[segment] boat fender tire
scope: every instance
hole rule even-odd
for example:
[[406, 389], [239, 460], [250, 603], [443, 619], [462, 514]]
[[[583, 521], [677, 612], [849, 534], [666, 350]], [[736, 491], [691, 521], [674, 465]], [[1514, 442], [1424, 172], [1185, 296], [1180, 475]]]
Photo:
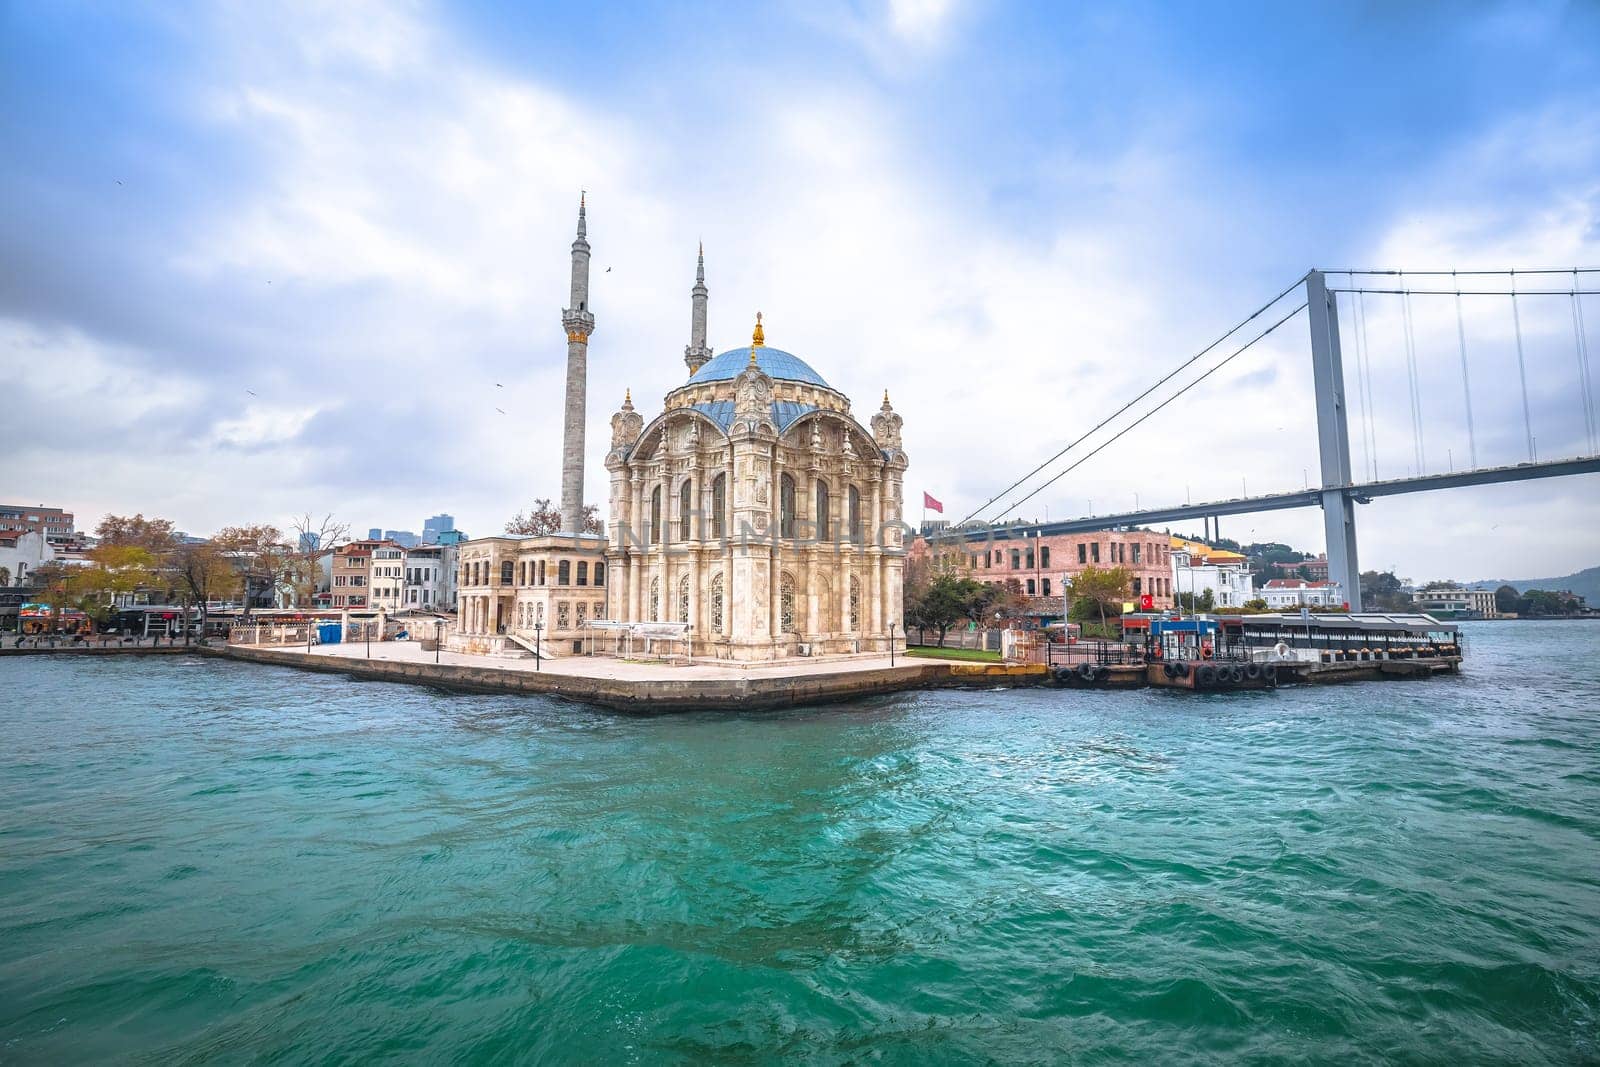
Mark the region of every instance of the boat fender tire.
[[1177, 673], [1176, 666], [1169, 662], [1162, 665], [1163, 672], [1166, 677], [1170, 679], [1176, 677]]
[[1205, 686], [1211, 685], [1215, 681], [1216, 675], [1216, 669], [1208, 665], [1203, 665], [1197, 669], [1195, 677], [1198, 685]]
[[1053, 670], [1052, 676], [1057, 683], [1065, 683], [1069, 682], [1072, 674], [1071, 668], [1067, 667], [1058, 667]]
[[1095, 669], [1093, 665], [1085, 663], [1079, 665], [1077, 669], [1078, 678], [1087, 683], [1095, 679]]
[[1264, 671], [1262, 665], [1256, 663], [1252, 663], [1244, 668], [1246, 678], [1250, 680], [1258, 680], [1262, 678]]
[[1102, 665], [1094, 667], [1093, 679], [1098, 682], [1105, 680], [1109, 674], [1109, 669]]
[[1173, 672], [1172, 677], [1180, 679], [1188, 676], [1190, 671], [1190, 667], [1188, 663], [1179, 661], [1171, 664], [1170, 665]]

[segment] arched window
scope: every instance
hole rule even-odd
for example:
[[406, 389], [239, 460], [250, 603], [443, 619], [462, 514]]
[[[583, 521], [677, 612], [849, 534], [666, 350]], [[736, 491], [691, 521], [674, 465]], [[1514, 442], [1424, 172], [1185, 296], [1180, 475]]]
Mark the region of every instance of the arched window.
[[547, 577], [546, 561], [541, 559], [538, 563], [538, 585], [545, 585]]
[[649, 608], [651, 621], [660, 621], [661, 581], [659, 575], [651, 578]]
[[780, 579], [780, 631], [786, 633], [795, 631], [795, 585], [793, 577], [789, 573], [783, 572]]
[[713, 480], [712, 489], [711, 538], [719, 540], [725, 537], [726, 511], [726, 473], [720, 473]]
[[571, 581], [571, 561], [563, 559], [558, 562], [558, 575], [557, 584], [561, 586], [569, 585]]
[[861, 587], [858, 578], [853, 576], [849, 579], [846, 629], [853, 632], [860, 630], [860, 617]]
[[594, 565], [594, 585], [598, 587], [604, 586], [606, 566], [603, 562], [596, 562]]
[[824, 479], [818, 479], [816, 486], [816, 531], [818, 540], [832, 540], [832, 535], [829, 491], [827, 483]]
[[508, 560], [502, 562], [500, 579], [502, 585], [510, 585], [514, 584], [514, 569], [515, 565], [513, 561]]
[[661, 521], [662, 499], [662, 488], [658, 485], [652, 490], [650, 509], [649, 541], [652, 546], [660, 543], [662, 531]]
[[851, 485], [848, 490], [848, 508], [849, 538], [851, 542], [859, 544], [864, 541], [862, 524], [860, 492], [856, 486]]
[[722, 573], [718, 572], [713, 577], [711, 585], [710, 625], [712, 630], [718, 634], [722, 633], [724, 621], [724, 578]]
[[678, 586], [678, 604], [677, 613], [679, 622], [689, 623], [690, 591], [690, 575], [686, 573], [681, 576]]
[[577, 564], [577, 585], [585, 587], [588, 583], [589, 561], [580, 560]]
[[693, 511], [692, 488], [692, 481], [686, 478], [680, 485], [678, 506], [679, 512], [679, 539], [685, 541], [691, 539], [691, 516]]
[[784, 538], [793, 538], [795, 534], [795, 492], [796, 492], [794, 479], [789, 474], [782, 474], [780, 481], [780, 536]]

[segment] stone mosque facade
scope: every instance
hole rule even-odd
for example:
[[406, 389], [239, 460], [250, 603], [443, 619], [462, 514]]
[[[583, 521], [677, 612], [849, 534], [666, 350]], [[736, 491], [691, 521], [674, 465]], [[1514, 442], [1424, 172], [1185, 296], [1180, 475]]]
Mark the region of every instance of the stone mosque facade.
[[[608, 534], [603, 541], [565, 529], [559, 538], [489, 538], [463, 546], [463, 560], [478, 560], [488, 575], [538, 583], [525, 591], [507, 590], [504, 611], [496, 607], [492, 588], [479, 608], [463, 614], [461, 647], [492, 650], [494, 633], [520, 635], [536, 619], [550, 622], [546, 637], [573, 638], [584, 617], [634, 624], [680, 624], [694, 657], [755, 663], [791, 657], [887, 652], [902, 622], [905, 548], [902, 424], [886, 393], [865, 427], [852, 413], [850, 400], [800, 357], [767, 345], [759, 312], [749, 344], [714, 354], [707, 343], [707, 292], [702, 248], [692, 291], [691, 340], [684, 352], [687, 379], [666, 393], [660, 412], [648, 419], [633, 407], [630, 390], [610, 422]], [[588, 248], [582, 207], [573, 251], [573, 306], [563, 317], [569, 345], [563, 486], [564, 526], [575, 526], [582, 499], [581, 445], [570, 447], [575, 426], [582, 433], [588, 338], [596, 321], [588, 305]], [[585, 610], [560, 612], [564, 589], [545, 580], [583, 572], [593, 585], [569, 590]], [[567, 566], [533, 564], [552, 552], [572, 558]]]

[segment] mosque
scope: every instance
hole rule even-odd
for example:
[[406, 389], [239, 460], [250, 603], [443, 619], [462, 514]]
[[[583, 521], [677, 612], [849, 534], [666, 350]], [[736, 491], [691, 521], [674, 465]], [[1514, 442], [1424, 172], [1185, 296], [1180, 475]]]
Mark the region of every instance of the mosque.
[[[536, 621], [558, 648], [580, 647], [585, 618], [621, 624], [678, 624], [694, 656], [752, 663], [790, 657], [884, 652], [901, 622], [904, 561], [902, 421], [886, 394], [866, 427], [851, 414], [851, 402], [799, 356], [767, 345], [759, 311], [749, 344], [714, 354], [708, 345], [704, 251], [700, 250], [692, 299], [690, 343], [683, 352], [688, 378], [665, 395], [661, 411], [648, 420], [633, 405], [630, 390], [610, 422], [608, 531], [604, 539], [581, 535], [587, 343], [596, 321], [587, 305], [590, 247], [586, 239], [586, 206], [580, 203], [577, 238], [572, 245], [571, 306], [562, 314], [568, 342], [561, 534], [556, 537], [480, 539], [462, 546], [463, 576], [489, 577], [487, 588], [461, 582], [460, 647], [488, 652], [509, 637], [526, 646]], [[587, 588], [558, 584], [588, 575]]]

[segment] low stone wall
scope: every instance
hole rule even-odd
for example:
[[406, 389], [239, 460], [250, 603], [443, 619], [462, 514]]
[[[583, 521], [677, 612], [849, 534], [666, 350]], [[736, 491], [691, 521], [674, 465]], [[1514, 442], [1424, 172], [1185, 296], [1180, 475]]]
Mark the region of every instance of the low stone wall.
[[146, 646], [110, 644], [91, 644], [75, 645], [63, 643], [56, 647], [45, 646], [16, 648], [9, 645], [0, 650], [0, 656], [61, 654], [66, 655], [134, 655], [195, 653], [201, 651], [201, 646], [186, 646], [181, 643], [177, 645]]
[[740, 709], [784, 707], [833, 702], [902, 691], [969, 685], [992, 686], [1001, 680], [1016, 685], [1042, 684], [1048, 678], [1041, 668], [930, 662], [907, 667], [799, 676], [751, 676], [722, 679], [673, 679], [670, 675], [646, 681], [596, 678], [557, 673], [499, 669], [491, 665], [470, 666], [311, 656], [268, 649], [233, 646], [223, 653], [231, 658], [370, 679], [428, 685], [461, 691], [528, 693], [551, 695], [626, 711], [648, 713], [708, 709]]

